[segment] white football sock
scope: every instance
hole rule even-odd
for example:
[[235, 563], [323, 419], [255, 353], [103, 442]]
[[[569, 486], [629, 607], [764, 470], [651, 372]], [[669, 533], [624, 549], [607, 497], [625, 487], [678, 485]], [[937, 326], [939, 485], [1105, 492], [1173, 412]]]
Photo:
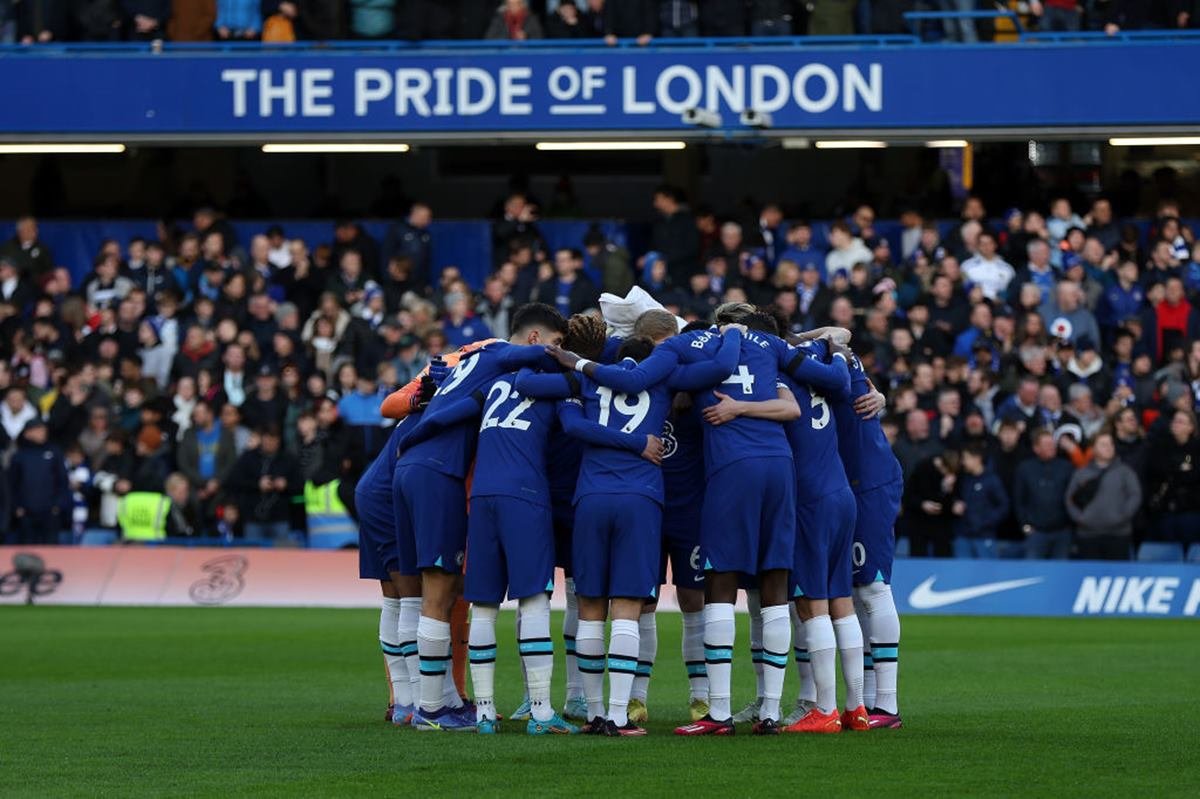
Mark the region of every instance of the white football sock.
[[837, 709], [836, 694], [836, 640], [832, 622], [828, 614], [812, 618], [804, 622], [807, 644], [814, 679], [817, 706], [825, 714]]
[[756, 699], [761, 700], [764, 694], [764, 672], [762, 660], [763, 638], [763, 624], [760, 591], [749, 588], [746, 592], [748, 609], [750, 621], [750, 650], [752, 663], [756, 678]]
[[709, 691], [704, 655], [704, 634], [705, 624], [703, 611], [683, 612], [682, 654], [689, 681], [690, 700], [698, 700], [708, 701]]
[[412, 702], [411, 686], [409, 680], [406, 661], [403, 654], [403, 650], [397, 638], [400, 611], [401, 607], [399, 598], [382, 597], [379, 625], [379, 638], [380, 646], [385, 658], [390, 684], [392, 704], [398, 706], [411, 706]]
[[566, 685], [566, 697], [568, 701], [584, 695], [582, 676], [578, 667], [576, 655], [576, 639], [579, 621], [578, 612], [578, 602], [573, 578], [566, 578], [565, 582], [566, 596], [566, 610], [563, 623], [563, 634], [565, 653]]
[[856, 595], [865, 607], [868, 620], [869, 637], [872, 651], [876, 689], [873, 707], [888, 713], [898, 713], [897, 689], [898, 671], [898, 653], [900, 638], [900, 622], [890, 586], [880, 581], [856, 588]]
[[735, 641], [734, 605], [730, 603], [712, 603], [706, 605], [704, 610], [705, 624], [704, 644], [706, 669], [709, 682], [710, 717], [718, 722], [730, 719], [731, 677], [732, 652]]
[[550, 696], [553, 666], [553, 644], [550, 635], [550, 611], [549, 596], [543, 592], [520, 600], [520, 611], [522, 620], [519, 647], [520, 656], [525, 665], [526, 690], [531, 704], [531, 717], [537, 721], [547, 721], [554, 715]]
[[609, 691], [608, 718], [618, 726], [624, 726], [628, 721], [626, 712], [633, 680], [637, 672], [637, 657], [639, 649], [639, 623], [633, 620], [621, 619], [613, 619], [611, 626], [608, 654]]
[[816, 690], [810, 656], [807, 647], [807, 638], [805, 625], [792, 605], [789, 610], [792, 625], [794, 654], [799, 678], [798, 700], [816, 703]]
[[578, 623], [577, 642], [577, 658], [586, 700], [588, 704], [588, 716], [589, 720], [604, 716], [603, 685], [605, 668], [604, 621], [589, 621], [580, 619]]
[[451, 636], [450, 623], [433, 619], [422, 615], [418, 621], [417, 640], [420, 663], [420, 705], [422, 711], [429, 712], [441, 709], [445, 704], [444, 688], [450, 657]]
[[496, 719], [494, 685], [497, 644], [495, 628], [498, 611], [498, 606], [476, 604], [472, 606], [469, 630], [469, 658], [477, 721], [487, 718]]
[[631, 690], [631, 699], [638, 699], [645, 703], [647, 699], [648, 686], [657, 652], [657, 629], [655, 612], [651, 611], [641, 614], [638, 621], [639, 635], [638, 668]]
[[759, 713], [760, 719], [770, 719], [778, 722], [780, 718], [780, 701], [789, 658], [791, 630], [787, 604], [762, 608], [762, 632], [763, 700]]
[[838, 648], [840, 653], [843, 679], [846, 687], [845, 708], [852, 710], [863, 705], [863, 639], [861, 630], [856, 616], [852, 614], [832, 621]]
[[417, 631], [422, 601], [420, 597], [406, 597], [400, 599], [400, 609], [397, 634], [401, 651], [405, 659], [410, 686], [410, 704], [416, 705], [420, 696], [420, 667], [417, 640]]

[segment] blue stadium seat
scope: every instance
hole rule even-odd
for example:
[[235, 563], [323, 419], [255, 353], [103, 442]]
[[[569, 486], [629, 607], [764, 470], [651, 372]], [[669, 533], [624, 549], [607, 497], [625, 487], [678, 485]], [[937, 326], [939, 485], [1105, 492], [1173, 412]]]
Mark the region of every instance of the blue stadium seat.
[[903, 557], [905, 558], [910, 556], [910, 540], [906, 537], [902, 537], [895, 540], [895, 557], [899, 558]]
[[116, 531], [101, 529], [89, 529], [84, 531], [78, 543], [82, 546], [106, 546], [116, 544], [118, 537]]
[[1187, 549], [1186, 560], [1190, 563], [1200, 563], [1200, 543], [1194, 543]]
[[1138, 550], [1137, 560], [1141, 562], [1181, 562], [1184, 558], [1184, 550], [1182, 544], [1175, 543], [1146, 541], [1141, 544]]

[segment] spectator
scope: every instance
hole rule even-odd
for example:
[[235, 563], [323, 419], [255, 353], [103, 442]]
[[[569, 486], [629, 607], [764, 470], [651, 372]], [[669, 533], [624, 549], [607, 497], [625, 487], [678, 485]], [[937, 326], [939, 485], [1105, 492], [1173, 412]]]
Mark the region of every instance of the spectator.
[[592, 268], [601, 275], [601, 290], [621, 297], [625, 296], [634, 283], [634, 276], [630, 264], [629, 254], [626, 249], [609, 240], [598, 226], [593, 226], [585, 233], [583, 244]]
[[955, 543], [956, 557], [993, 558], [998, 556], [997, 538], [999, 528], [1009, 513], [1009, 500], [1000, 478], [988, 468], [983, 446], [973, 444], [962, 451], [960, 472], [957, 483], [957, 497], [952, 504], [952, 512], [958, 519]]
[[17, 529], [17, 544], [56, 544], [61, 530], [72, 506], [72, 494], [63, 453], [57, 446], [49, 443], [47, 425], [38, 418], [33, 418], [24, 427], [16, 450], [8, 467], [9, 494]]
[[0, 248], [0, 255], [12, 260], [23, 278], [30, 280], [37, 279], [54, 269], [53, 257], [49, 247], [40, 240], [38, 224], [32, 216], [22, 216], [17, 221], [15, 228], [15, 235]]
[[893, 449], [901, 465], [906, 480], [912, 475], [917, 465], [941, 453], [943, 447], [939, 439], [931, 437], [929, 416], [923, 411], [913, 409], [905, 416], [905, 428], [903, 436], [895, 444]]
[[35, 295], [33, 290], [29, 284], [21, 275], [15, 260], [8, 256], [0, 256], [0, 301], [10, 304], [19, 314], [23, 314], [27, 308], [31, 305]]
[[699, 15], [702, 35], [713, 37], [739, 37], [746, 35], [746, 11], [745, 4], [739, 0], [700, 0], [700, 11]]
[[164, 38], [171, 13], [171, 0], [120, 0], [120, 6], [125, 18], [124, 23], [127, 38], [133, 40], [147, 40]]
[[1079, 31], [1081, 26], [1081, 8], [1076, 0], [1032, 0], [1030, 7], [1032, 13], [1039, 18], [1039, 25], [1040, 29], [1053, 32], [1058, 31]]
[[[528, 260], [518, 264], [519, 268], [532, 261], [535, 253], [544, 249], [544, 242], [536, 225], [538, 214], [538, 207], [529, 201], [528, 196], [523, 192], [517, 191], [509, 194], [504, 202], [501, 218], [492, 225], [493, 256], [498, 266], [506, 254], [520, 256], [520, 248], [529, 247]], [[513, 246], [518, 240], [522, 243], [514, 251]]]
[[260, 366], [255, 376], [254, 390], [248, 397], [240, 409], [246, 424], [252, 428], [260, 428], [274, 425], [278, 426], [282, 424], [287, 407], [287, 398], [279, 391], [279, 376], [271, 366], [265, 364]]
[[348, 0], [348, 25], [351, 37], [358, 39], [379, 39], [392, 38], [396, 30], [396, 14], [397, 4], [396, 0]]
[[468, 295], [458, 292], [446, 295], [445, 301], [446, 313], [442, 326], [450, 345], [455, 348], [463, 346], [474, 341], [492, 337], [492, 333], [482, 321], [472, 314]]
[[1195, 416], [1191, 411], [1178, 409], [1171, 412], [1168, 432], [1157, 437], [1151, 445], [1153, 453], [1147, 464], [1148, 508], [1156, 523], [1154, 536], [1155, 540], [1179, 542], [1185, 546], [1200, 542], [1200, 467], [1200, 441], [1197, 437], [1197, 426]]
[[1013, 502], [1015, 513], [1026, 539], [1026, 559], [1066, 559], [1070, 554], [1071, 537], [1070, 520], [1065, 503], [1066, 490], [1073, 473], [1071, 464], [1059, 457], [1055, 436], [1049, 429], [1037, 429], [1032, 436], [1032, 448], [1034, 457], [1027, 459], [1018, 466], [1014, 477]]
[[749, 24], [751, 36], [788, 36], [792, 35], [793, 18], [792, 14], [793, 4], [787, 0], [751, 0], [749, 4]]
[[430, 230], [433, 217], [431, 207], [423, 202], [416, 202], [411, 207], [407, 218], [392, 225], [385, 239], [384, 255], [390, 262], [398, 257], [408, 259], [411, 270], [415, 270], [419, 282], [427, 281], [432, 274], [432, 236]]
[[851, 0], [813, 0], [809, 3], [808, 34], [812, 36], [849, 36], [854, 34], [854, 19], [855, 3]]
[[177, 457], [178, 467], [188, 481], [207, 518], [215, 514], [215, 505], [220, 488], [237, 459], [237, 446], [233, 431], [224, 427], [216, 422], [212, 406], [204, 401], [198, 401], [193, 411], [191, 427], [182, 436]]
[[913, 556], [943, 558], [952, 557], [952, 542], [955, 517], [953, 512], [956, 499], [957, 472], [959, 460], [958, 452], [951, 450], [924, 459], [912, 469], [911, 476], [906, 477], [903, 498], [903, 508], [907, 522], [905, 526], [910, 538], [910, 550]]
[[831, 280], [840, 273], [849, 276], [851, 269], [857, 264], [868, 264], [873, 258], [871, 251], [867, 249], [862, 240], [852, 235], [849, 225], [839, 220], [832, 223], [830, 227], [829, 239], [832, 249], [826, 256], [825, 265], [827, 280]]
[[699, 9], [695, 0], [659, 0], [659, 35], [665, 38], [693, 38], [700, 36], [700, 28]]
[[530, 11], [526, 0], [505, 0], [496, 12], [484, 36], [485, 39], [507, 39], [517, 41], [543, 38], [543, 30], [539, 19]]
[[1193, 340], [1200, 336], [1200, 317], [1195, 313], [1185, 294], [1182, 280], [1177, 277], [1171, 277], [1166, 281], [1163, 299], [1154, 306], [1157, 325], [1157, 357], [1161, 359], [1173, 349], [1180, 347], [1188, 340]]
[[246, 539], [280, 542], [287, 538], [289, 531], [289, 510], [292, 497], [303, 491], [300, 474], [297, 464], [282, 452], [279, 427], [266, 427], [256, 431], [259, 444], [240, 456], [227, 477], [224, 486], [237, 500], [238, 513], [243, 522]]
[[[485, 282], [483, 294], [475, 306], [475, 314], [497, 339], [505, 339], [509, 337], [511, 318], [517, 304], [508, 292], [502, 279], [494, 275]], [[415, 365], [419, 351], [416, 347], [417, 339], [413, 336], [407, 336], [407, 345], [400, 348], [408, 352], [408, 359], [401, 357], [403, 364], [397, 368], [401, 373], [399, 382], [403, 383], [412, 377], [411, 371]], [[404, 378], [404, 374], [408, 374], [408, 378]]]
[[547, 38], [558, 39], [585, 38], [593, 34], [587, 27], [583, 13], [573, 0], [562, 0], [547, 18], [545, 29]]
[[[215, 26], [217, 37], [222, 40], [232, 40], [237, 39], [252, 40], [258, 38], [262, 27], [262, 18], [259, 0], [217, 0], [217, 12]], [[197, 223], [197, 230], [203, 234], [205, 228]]]
[[21, 0], [16, 6], [16, 35], [19, 42], [26, 45], [65, 41], [69, 40], [69, 4], [61, 0]]
[[582, 254], [577, 251], [566, 248], [559, 248], [554, 255], [554, 267], [555, 277], [540, 283], [535, 294], [537, 301], [556, 307], [564, 317], [592, 308], [598, 307], [599, 292], [587, 277], [582, 274]]
[[682, 193], [679, 189], [665, 184], [656, 188], [653, 195], [653, 206], [659, 217], [654, 224], [652, 232], [651, 250], [660, 253], [665, 260], [672, 283], [676, 286], [688, 286], [692, 275], [699, 270], [699, 240], [695, 222], [685, 205]]
[[975, 285], [980, 287], [985, 298], [994, 301], [1004, 296], [1007, 289], [1015, 275], [1014, 268], [998, 256], [996, 239], [990, 232], [984, 231], [979, 234], [977, 241], [978, 252], [962, 263], [961, 267], [969, 285]]
[[787, 246], [779, 256], [779, 261], [787, 260], [794, 263], [803, 270], [811, 265], [817, 270], [822, 284], [828, 284], [827, 276], [825, 272], [825, 261], [824, 256], [812, 242], [812, 227], [807, 221], [798, 221], [789, 226], [786, 233]]
[[1113, 560], [1128, 560], [1131, 553], [1132, 522], [1141, 505], [1142, 493], [1138, 478], [1129, 466], [1117, 459], [1113, 436], [1102, 432], [1093, 442], [1091, 463], [1076, 471], [1067, 487], [1066, 502], [1067, 510], [1078, 528], [1075, 535], [1080, 559]]
[[603, 7], [604, 37], [607, 45], [616, 45], [619, 38], [634, 38], [638, 46], [644, 46], [651, 41], [655, 29], [656, 3], [652, 0], [605, 0]]
[[3, 406], [0, 406], [0, 422], [6, 437], [5, 444], [17, 441], [22, 432], [31, 421], [41, 418], [35, 406], [29, 401], [26, 390], [18, 386], [10, 386], [5, 393]]
[[1101, 341], [1099, 327], [1093, 314], [1082, 306], [1082, 291], [1077, 283], [1065, 280], [1056, 287], [1056, 301], [1042, 310], [1043, 318], [1051, 335], [1056, 338], [1076, 342], [1084, 338], [1092, 342]]
[[190, 492], [188, 479], [178, 472], [169, 474], [165, 483], [164, 492], [170, 501], [170, 506], [166, 523], [166, 536], [171, 537], [191, 537], [203, 534], [204, 523], [195, 499]]
[[338, 415], [348, 425], [354, 427], [379, 427], [384, 422], [380, 412], [381, 403], [387, 395], [381, 392], [373, 379], [366, 374], [358, 376], [354, 390], [344, 395], [337, 404]]

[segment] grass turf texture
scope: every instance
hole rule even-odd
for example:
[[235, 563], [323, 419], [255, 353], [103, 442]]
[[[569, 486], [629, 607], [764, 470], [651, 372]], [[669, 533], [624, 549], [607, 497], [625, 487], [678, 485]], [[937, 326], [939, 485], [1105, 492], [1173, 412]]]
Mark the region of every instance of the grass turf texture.
[[[733, 739], [679, 739], [670, 729], [686, 719], [687, 688], [679, 653], [680, 616], [659, 615], [659, 655], [650, 689], [650, 736], [640, 739], [530, 738], [512, 721], [499, 737], [395, 729], [382, 721], [387, 689], [376, 639], [378, 613], [365, 610], [0, 608], [0, 694], [4, 720], [0, 748], [0, 796], [131, 795], [515, 795], [519, 796], [710, 795], [732, 796], [806, 795], [1196, 795], [1196, 700], [1191, 665], [1200, 657], [1200, 636], [1190, 621], [905, 618], [900, 685], [904, 730], [854, 734], [753, 738], [746, 724]], [[507, 715], [521, 695], [512, 614], [502, 614], [499, 627], [498, 704]], [[735, 710], [754, 693], [745, 616], [741, 616], [735, 660]], [[554, 696], [559, 707], [563, 693], [562, 651], [559, 644]], [[789, 670], [784, 703], [790, 707], [796, 688], [795, 670]]]

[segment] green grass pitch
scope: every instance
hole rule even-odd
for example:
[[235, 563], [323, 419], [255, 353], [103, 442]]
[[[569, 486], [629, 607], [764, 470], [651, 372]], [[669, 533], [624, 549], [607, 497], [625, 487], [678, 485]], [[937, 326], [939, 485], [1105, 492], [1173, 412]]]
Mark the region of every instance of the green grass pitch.
[[[650, 690], [651, 734], [643, 739], [527, 738], [517, 725], [494, 737], [395, 729], [381, 720], [387, 699], [382, 660], [375, 641], [378, 614], [372, 611], [233, 609], [123, 609], [11, 607], [0, 609], [0, 796], [405, 796], [725, 796], [748, 796], [1198, 795], [1196, 662], [1200, 657], [1200, 635], [1191, 621], [905, 618], [899, 690], [906, 727], [899, 731], [758, 739], [741, 730], [734, 739], [677, 739], [670, 729], [685, 718], [686, 685], [679, 654], [680, 616], [659, 615], [660, 652]], [[501, 615], [498, 685], [500, 712], [511, 712], [521, 693], [511, 614]], [[740, 705], [753, 691], [744, 617], [739, 619], [734, 702]], [[556, 704], [563, 694], [560, 649], [555, 682]], [[784, 703], [794, 699], [795, 672], [789, 672]]]

